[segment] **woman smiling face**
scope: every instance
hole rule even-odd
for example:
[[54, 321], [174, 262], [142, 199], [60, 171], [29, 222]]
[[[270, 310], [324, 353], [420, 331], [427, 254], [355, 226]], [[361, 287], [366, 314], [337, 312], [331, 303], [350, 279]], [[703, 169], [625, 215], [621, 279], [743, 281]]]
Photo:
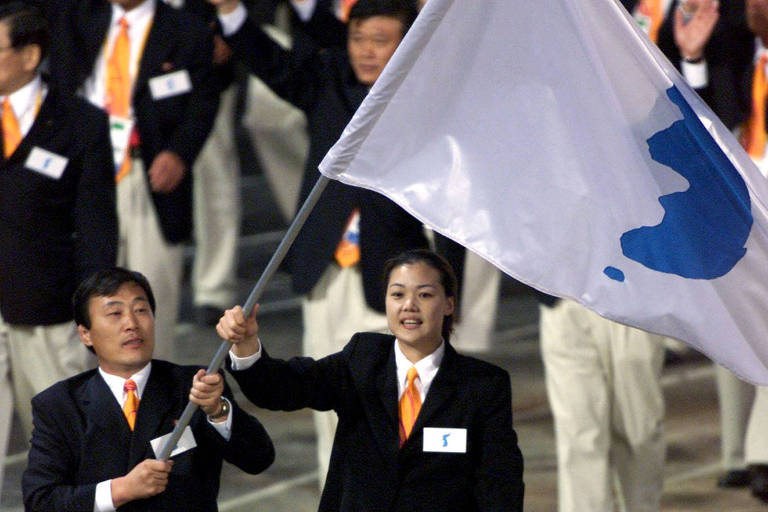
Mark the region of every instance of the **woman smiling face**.
[[415, 362], [432, 353], [441, 344], [443, 323], [446, 316], [452, 314], [455, 306], [453, 297], [448, 297], [440, 280], [440, 274], [438, 270], [423, 262], [400, 264], [393, 268], [389, 275], [386, 293], [386, 312], [389, 328], [398, 340], [401, 349], [408, 359]]

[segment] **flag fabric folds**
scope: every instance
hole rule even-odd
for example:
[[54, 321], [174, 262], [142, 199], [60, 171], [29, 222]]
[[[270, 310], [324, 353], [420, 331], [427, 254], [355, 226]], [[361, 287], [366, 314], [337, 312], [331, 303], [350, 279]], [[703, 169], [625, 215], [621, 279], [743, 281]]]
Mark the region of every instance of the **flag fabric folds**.
[[614, 0], [486, 0], [482, 1], [430, 0], [344, 133], [319, 166], [323, 175], [383, 193], [429, 226], [478, 253], [514, 278], [553, 295], [572, 298], [607, 318], [680, 339], [751, 382], [768, 385], [768, 184], [729, 132]]

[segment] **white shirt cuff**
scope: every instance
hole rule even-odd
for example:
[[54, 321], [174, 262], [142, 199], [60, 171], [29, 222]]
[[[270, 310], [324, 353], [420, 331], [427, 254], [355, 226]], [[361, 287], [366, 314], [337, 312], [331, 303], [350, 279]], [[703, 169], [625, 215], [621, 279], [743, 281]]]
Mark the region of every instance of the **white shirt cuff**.
[[232, 366], [232, 370], [236, 371], [245, 370], [249, 368], [259, 360], [261, 356], [262, 352], [262, 347], [259, 339], [259, 350], [254, 354], [250, 356], [244, 357], [237, 357], [230, 349], [229, 355], [231, 360]]
[[693, 63], [682, 60], [681, 65], [681, 70], [684, 77], [690, 86], [695, 89], [700, 89], [706, 87], [708, 84], [708, 69], [706, 61], [702, 59], [699, 63]]
[[103, 481], [97, 484], [95, 493], [94, 512], [114, 512], [116, 509], [113, 504], [111, 490], [111, 479], [109, 480]]
[[248, 16], [248, 12], [241, 1], [232, 13], [224, 14], [219, 14], [218, 18], [221, 24], [222, 32], [225, 37], [232, 35], [239, 30], [246, 20]]
[[209, 417], [208, 420], [209, 424], [215, 428], [218, 433], [227, 441], [229, 441], [231, 437], [232, 421], [233, 412], [232, 411], [232, 404], [226, 397], [222, 397], [223, 400], [226, 400], [229, 405], [229, 412], [227, 416], [226, 421], [221, 422], [217, 422], [211, 421]]
[[314, 12], [316, 5], [316, 0], [291, 0], [291, 4], [298, 16], [302, 22], [307, 22], [312, 16]]

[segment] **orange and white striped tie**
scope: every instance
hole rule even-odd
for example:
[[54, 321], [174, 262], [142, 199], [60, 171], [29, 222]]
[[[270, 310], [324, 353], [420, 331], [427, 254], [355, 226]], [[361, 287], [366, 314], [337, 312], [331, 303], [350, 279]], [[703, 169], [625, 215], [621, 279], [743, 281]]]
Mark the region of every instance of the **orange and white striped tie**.
[[399, 411], [400, 415], [399, 428], [399, 432], [400, 446], [402, 446], [410, 435], [419, 413], [422, 404], [420, 394], [414, 382], [419, 376], [414, 365], [407, 371], [407, 384], [399, 403]]
[[136, 393], [137, 386], [134, 381], [129, 379], [124, 383], [124, 390], [126, 394], [126, 399], [123, 407], [123, 411], [130, 428], [133, 432], [140, 401]]
[[[106, 109], [110, 115], [126, 118], [129, 117], [131, 97], [130, 56], [130, 39], [128, 31], [129, 27], [128, 21], [124, 17], [119, 20], [120, 29], [115, 39], [111, 53], [106, 62]], [[116, 175], [118, 181], [129, 172], [131, 164], [130, 159], [126, 155]]]
[[661, 25], [664, 19], [663, 6], [663, 0], [641, 0], [641, 2], [636, 6], [635, 17], [644, 28], [652, 42], [656, 43], [658, 39], [658, 33]]
[[750, 116], [745, 123], [740, 139], [740, 142], [749, 155], [755, 159], [760, 159], [764, 156], [766, 144], [766, 97], [768, 94], [768, 81], [766, 78], [765, 68], [768, 61], [768, 53], [763, 53], [757, 61], [754, 73], [752, 89], [752, 106]]
[[13, 153], [21, 142], [22, 136], [19, 124], [11, 105], [7, 95], [2, 104], [2, 124], [3, 146], [3, 153], [5, 158], [9, 158]]

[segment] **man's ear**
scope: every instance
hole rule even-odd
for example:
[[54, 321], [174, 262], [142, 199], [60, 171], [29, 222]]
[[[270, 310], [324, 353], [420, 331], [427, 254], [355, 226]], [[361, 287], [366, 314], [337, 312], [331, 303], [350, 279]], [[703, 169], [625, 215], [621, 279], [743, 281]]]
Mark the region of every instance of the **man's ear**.
[[90, 335], [90, 330], [82, 325], [78, 325], [77, 328], [78, 334], [82, 343], [88, 347], [93, 347]]
[[446, 305], [446, 309], [443, 316], [447, 316], [453, 314], [455, 309], [455, 297], [447, 297], [448, 304]]
[[31, 44], [24, 47], [23, 52], [23, 61], [24, 69], [28, 72], [32, 72], [36, 71], [41, 61], [42, 52], [40, 46], [36, 44]]

